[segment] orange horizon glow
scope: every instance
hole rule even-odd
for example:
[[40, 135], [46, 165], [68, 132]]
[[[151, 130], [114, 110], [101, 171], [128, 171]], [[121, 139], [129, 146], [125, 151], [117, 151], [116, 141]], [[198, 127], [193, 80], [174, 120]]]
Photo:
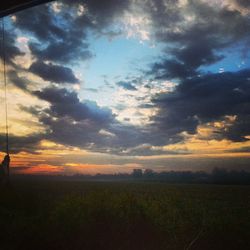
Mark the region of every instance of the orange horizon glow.
[[[171, 161], [171, 159], [193, 160], [198, 161], [202, 159], [217, 159], [217, 160], [225, 158], [238, 159], [250, 159], [250, 153], [246, 152], [222, 153], [224, 152], [212, 153], [185, 154], [173, 155], [159, 155], [139, 156], [135, 156], [131, 158], [131, 162], [138, 161], [142, 163], [115, 164], [107, 163], [100, 164], [86, 163], [80, 163], [72, 161], [68, 162], [67, 157], [69, 155], [65, 155], [65, 159], [60, 158], [64, 156], [60, 155], [56, 156], [52, 150], [52, 155], [48, 155], [49, 150], [46, 150], [46, 154], [38, 154], [40, 155], [26, 153], [22, 152], [17, 154], [11, 154], [11, 172], [16, 174], [47, 175], [62, 175], [85, 174], [94, 175], [98, 173], [104, 174], [125, 173], [130, 173], [134, 168], [138, 168], [145, 169], [143, 162], [150, 160], [162, 160], [167, 159]], [[4, 153], [0, 153], [1, 160], [4, 156]]]

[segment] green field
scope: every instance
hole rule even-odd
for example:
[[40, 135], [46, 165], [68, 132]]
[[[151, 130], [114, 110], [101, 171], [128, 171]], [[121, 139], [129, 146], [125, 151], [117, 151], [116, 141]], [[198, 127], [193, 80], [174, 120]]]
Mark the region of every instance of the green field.
[[188, 185], [171, 185], [162, 183], [102, 182], [33, 181], [13, 181], [10, 187], [1, 187], [0, 192], [0, 250], [8, 250], [23, 249], [28, 250], [45, 249], [116, 249], [143, 249], [198, 249], [202, 250], [211, 249], [233, 249], [237, 250], [250, 249], [250, 186]]

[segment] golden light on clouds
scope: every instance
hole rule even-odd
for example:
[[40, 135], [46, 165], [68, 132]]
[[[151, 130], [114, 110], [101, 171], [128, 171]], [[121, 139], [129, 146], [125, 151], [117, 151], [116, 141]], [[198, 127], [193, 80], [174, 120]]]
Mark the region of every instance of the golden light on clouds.
[[250, 141], [240, 142], [233, 142], [229, 140], [225, 139], [219, 140], [211, 139], [213, 140], [204, 140], [193, 137], [188, 139], [184, 142], [165, 146], [164, 147], [165, 150], [184, 151], [186, 151], [190, 153], [190, 157], [209, 156], [209, 155], [214, 156], [219, 156], [223, 157], [225, 156], [234, 157], [249, 156], [250, 158], [250, 152], [240, 152], [240, 150], [245, 148], [250, 147]]

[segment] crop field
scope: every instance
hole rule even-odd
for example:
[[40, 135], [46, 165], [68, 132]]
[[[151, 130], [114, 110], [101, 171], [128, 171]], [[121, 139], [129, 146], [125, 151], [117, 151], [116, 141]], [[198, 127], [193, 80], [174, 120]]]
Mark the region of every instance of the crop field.
[[9, 187], [2, 186], [0, 190], [0, 250], [7, 250], [23, 249], [27, 250], [46, 249], [60, 250], [89, 249], [113, 249], [117, 250], [134, 249], [139, 250], [156, 249], [198, 249], [202, 250], [211, 249], [235, 249], [239, 250], [250, 249], [250, 186], [194, 185], [172, 185], [163, 183], [131, 182], [93, 182], [49, 181], [20, 181], [13, 181]]

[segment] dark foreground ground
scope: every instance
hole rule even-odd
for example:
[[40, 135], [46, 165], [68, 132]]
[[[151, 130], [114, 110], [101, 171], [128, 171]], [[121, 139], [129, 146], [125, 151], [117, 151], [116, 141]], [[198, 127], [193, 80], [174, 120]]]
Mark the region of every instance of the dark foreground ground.
[[130, 249], [142, 250], [153, 249], [197, 249], [201, 250], [230, 249], [241, 250], [250, 249], [250, 186], [185, 185], [172, 185], [157, 183], [137, 183], [125, 182], [121, 183], [93, 182], [41, 181], [19, 181], [12, 182], [10, 187], [1, 187], [0, 192], [0, 250], [8, 250], [23, 249], [28, 250], [50, 250], [99, 249], [117, 250]]

